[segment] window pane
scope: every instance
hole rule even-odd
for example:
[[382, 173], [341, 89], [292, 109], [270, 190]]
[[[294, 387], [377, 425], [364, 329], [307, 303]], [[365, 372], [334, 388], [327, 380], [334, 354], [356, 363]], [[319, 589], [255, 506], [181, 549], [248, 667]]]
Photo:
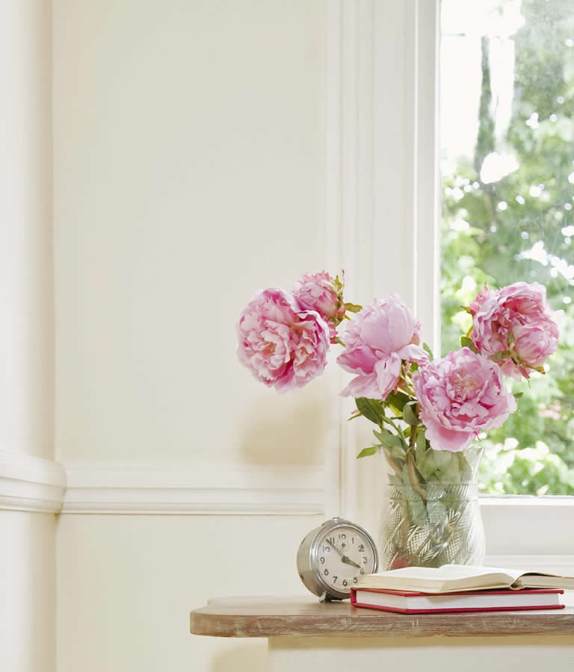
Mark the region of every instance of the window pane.
[[533, 375], [531, 381], [514, 384], [524, 395], [520, 398], [518, 411], [503, 426], [483, 439], [486, 450], [482, 478], [483, 490], [493, 493], [574, 494], [574, 302], [574, 0], [442, 0], [441, 79], [441, 158], [443, 199], [442, 244], [442, 351], [456, 348], [461, 331], [469, 328], [469, 316], [459, 308], [468, 303], [483, 285], [502, 286], [518, 280], [539, 282], [546, 286], [550, 302], [559, 313], [562, 346], [550, 361], [550, 375]]

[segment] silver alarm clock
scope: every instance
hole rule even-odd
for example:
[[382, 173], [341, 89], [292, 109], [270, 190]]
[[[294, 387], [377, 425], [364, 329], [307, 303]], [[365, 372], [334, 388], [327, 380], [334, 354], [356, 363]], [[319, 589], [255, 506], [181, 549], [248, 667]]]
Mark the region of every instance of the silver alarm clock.
[[336, 517], [327, 521], [307, 534], [301, 543], [297, 555], [297, 565], [300, 578], [309, 591], [327, 601], [349, 598], [351, 589], [357, 582], [359, 576], [376, 572], [378, 567], [378, 554], [374, 541], [365, 529], [349, 521]]

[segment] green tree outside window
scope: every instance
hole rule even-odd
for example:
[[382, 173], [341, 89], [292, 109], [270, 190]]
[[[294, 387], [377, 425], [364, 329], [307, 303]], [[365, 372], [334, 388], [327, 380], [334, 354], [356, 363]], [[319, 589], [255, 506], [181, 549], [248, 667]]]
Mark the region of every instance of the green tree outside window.
[[[443, 174], [442, 263], [442, 351], [456, 348], [462, 330], [467, 330], [469, 317], [462, 309], [485, 284], [498, 287], [520, 280], [546, 285], [550, 305], [560, 312], [561, 346], [551, 360], [549, 375], [534, 375], [529, 382], [515, 383], [516, 390], [523, 393], [518, 402], [518, 410], [500, 430], [493, 431], [482, 441], [486, 449], [482, 467], [482, 488], [487, 493], [574, 495], [574, 20], [574, 3], [570, 0], [524, 0], [518, 4], [523, 24], [510, 36], [487, 34], [479, 36], [480, 62], [480, 95], [473, 156], [459, 157], [449, 172]], [[511, 116], [502, 134], [497, 130], [496, 57], [502, 44], [514, 50]], [[511, 1], [497, 3], [493, 10], [503, 15]], [[465, 87], [461, 81], [461, 96]]]

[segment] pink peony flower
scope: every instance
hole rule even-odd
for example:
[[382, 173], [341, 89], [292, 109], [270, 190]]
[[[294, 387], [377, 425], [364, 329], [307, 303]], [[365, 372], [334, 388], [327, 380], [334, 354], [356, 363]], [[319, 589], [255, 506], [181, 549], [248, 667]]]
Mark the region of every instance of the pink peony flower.
[[455, 452], [464, 450], [480, 432], [499, 427], [516, 408], [515, 398], [505, 389], [501, 370], [496, 364], [466, 347], [452, 352], [440, 360], [423, 365], [413, 378], [419, 407], [419, 415], [426, 428], [426, 435], [433, 449]]
[[326, 365], [326, 356], [329, 346], [329, 328], [319, 314], [313, 311], [301, 311], [290, 295], [278, 289], [268, 289], [259, 293], [246, 307], [241, 315], [238, 326], [238, 336], [239, 340], [238, 355], [243, 364], [252, 371], [256, 378], [268, 386], [272, 386], [279, 390], [284, 390], [304, 386], [323, 371]]
[[492, 295], [492, 291], [488, 287], [484, 287], [477, 295], [469, 307], [469, 311], [471, 315], [475, 315], [479, 311], [482, 306]]
[[304, 275], [297, 284], [294, 293], [294, 297], [299, 307], [303, 310], [310, 310], [315, 311], [329, 324], [331, 341], [336, 343], [336, 327], [345, 315], [345, 307], [342, 299], [341, 292], [337, 291], [334, 278], [327, 272]]
[[401, 372], [401, 364], [403, 360], [421, 363], [428, 359], [426, 353], [418, 346], [420, 325], [414, 318], [408, 308], [395, 296], [386, 300], [378, 301], [360, 311], [352, 320], [346, 331], [344, 352], [337, 358], [338, 363], [346, 370], [357, 375], [343, 391], [344, 396], [367, 397], [384, 400], [397, 386]]
[[529, 377], [531, 369], [541, 367], [546, 359], [557, 349], [559, 331], [547, 305], [545, 288], [537, 283], [530, 284], [522, 282], [517, 282], [495, 292], [490, 292], [479, 301], [480, 294], [473, 304], [476, 308], [473, 317], [472, 341], [480, 353], [495, 360], [508, 375]]

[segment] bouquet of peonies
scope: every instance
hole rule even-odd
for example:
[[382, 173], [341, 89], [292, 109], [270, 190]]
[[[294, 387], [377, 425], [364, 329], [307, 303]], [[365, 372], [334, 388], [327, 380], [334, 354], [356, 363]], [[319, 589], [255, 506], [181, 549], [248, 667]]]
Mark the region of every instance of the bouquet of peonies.
[[[409, 564], [429, 565], [480, 561], [482, 541], [476, 520], [475, 483], [479, 454], [472, 442], [482, 433], [502, 425], [516, 407], [515, 398], [507, 387], [504, 376], [528, 378], [534, 370], [543, 374], [545, 360], [556, 350], [559, 334], [541, 285], [518, 282], [498, 290], [483, 289], [467, 309], [472, 318], [472, 327], [461, 339], [461, 347], [438, 360], [420, 339], [420, 325], [398, 296], [376, 301], [364, 308], [344, 301], [342, 279], [324, 272], [302, 277], [292, 293], [276, 289], [263, 290], [244, 309], [238, 327], [240, 359], [262, 383], [284, 391], [305, 385], [325, 369], [329, 347], [335, 343], [343, 348], [336, 361], [353, 376], [342, 395], [355, 397], [356, 410], [351, 417], [364, 417], [376, 425], [374, 445], [364, 448], [357, 457], [365, 457], [383, 451], [392, 469], [391, 514], [385, 535], [384, 562], [393, 567]], [[339, 335], [342, 323], [348, 325]]]

